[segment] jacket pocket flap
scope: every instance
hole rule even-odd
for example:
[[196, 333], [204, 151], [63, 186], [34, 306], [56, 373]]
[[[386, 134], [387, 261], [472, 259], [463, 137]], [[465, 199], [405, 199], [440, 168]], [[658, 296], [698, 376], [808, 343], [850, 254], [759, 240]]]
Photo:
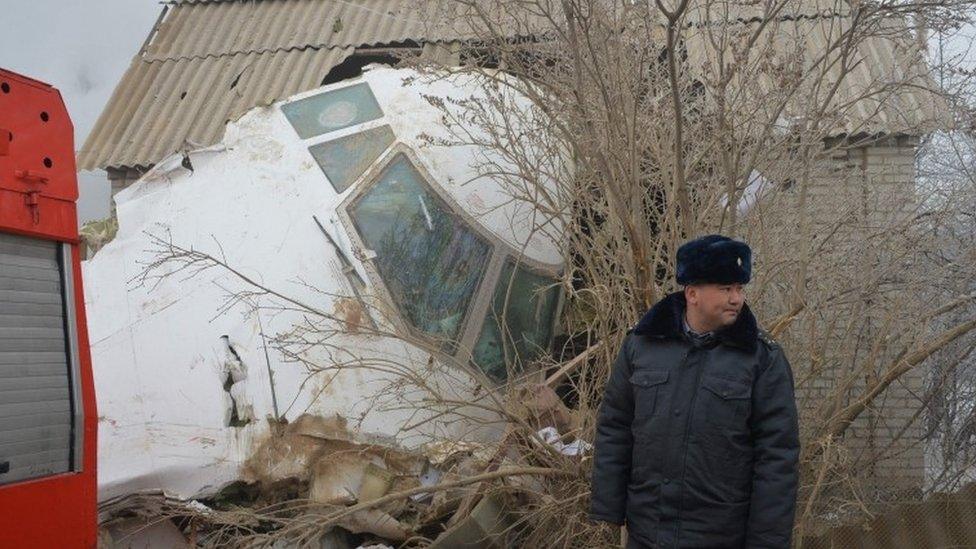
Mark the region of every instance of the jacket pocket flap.
[[642, 370], [633, 372], [630, 380], [632, 384], [643, 387], [650, 387], [665, 383], [668, 379], [669, 375], [669, 371], [665, 370], [653, 370], [649, 371]]
[[702, 382], [703, 387], [723, 399], [746, 399], [751, 397], [751, 385], [745, 382], [715, 377], [703, 377]]

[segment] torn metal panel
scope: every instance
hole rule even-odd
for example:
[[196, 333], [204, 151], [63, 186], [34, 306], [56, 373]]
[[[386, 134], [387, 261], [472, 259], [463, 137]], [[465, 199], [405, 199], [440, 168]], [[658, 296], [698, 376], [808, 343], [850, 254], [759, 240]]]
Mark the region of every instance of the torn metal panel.
[[[531, 273], [557, 278], [563, 261], [548, 233], [533, 230], [538, 225], [559, 226], [533, 216], [531, 206], [513, 200], [496, 181], [476, 178], [475, 163], [491, 151], [430, 144], [421, 134], [450, 139], [439, 112], [425, 97], [465, 99], [485, 93], [473, 75], [427, 79], [413, 71], [383, 68], [367, 71], [360, 80], [327, 86], [251, 112], [229, 126], [223, 140], [212, 148], [175, 154], [116, 197], [119, 225], [117, 237], [83, 265], [96, 386], [100, 399], [99, 491], [102, 499], [145, 489], [163, 489], [185, 499], [214, 493], [229, 482], [310, 478], [312, 468], [325, 453], [366, 445], [384, 470], [408, 471], [415, 480], [422, 471], [409, 458], [377, 448], [415, 450], [434, 440], [490, 440], [501, 429], [500, 418], [471, 409], [476, 425], [441, 417], [391, 390], [398, 378], [379, 369], [348, 367], [315, 373], [308, 364], [329, 369], [341, 361], [391, 361], [422, 373], [431, 386], [463, 401], [476, 402], [493, 382], [471, 362], [468, 351], [479, 341], [508, 262], [522, 253], [520, 264]], [[332, 317], [309, 325], [309, 313], [281, 305], [263, 293], [241, 301], [233, 297], [251, 288], [240, 278], [218, 267], [191, 273], [179, 271], [144, 284], [135, 283], [153, 259], [154, 236], [223, 259], [238, 272]], [[365, 133], [387, 126], [396, 140], [371, 162], [348, 159], [355, 174], [341, 193], [311, 151], [318, 144]], [[325, 117], [304, 139], [281, 108], [320, 95], [319, 109], [305, 116]], [[326, 94], [355, 85], [367, 86], [381, 112], [359, 119], [356, 99]], [[328, 345], [308, 344], [293, 355], [283, 353], [281, 343], [329, 332]], [[389, 169], [396, 160], [409, 163], [416, 186], [397, 185]], [[481, 268], [462, 234], [475, 235], [488, 260]], [[370, 480], [356, 497], [374, 498], [388, 487]], [[408, 236], [415, 245], [400, 249], [379, 243]], [[432, 233], [452, 240], [451, 247], [430, 246]], [[430, 334], [452, 334], [456, 344], [444, 347]], [[554, 323], [555, 310], [537, 306], [531, 312], [545, 311], [543, 323]], [[369, 314], [378, 311], [374, 322], [391, 336], [373, 335]], [[400, 269], [379, 268], [398, 252]], [[400, 217], [383, 216], [383, 203], [401, 213]], [[256, 315], [254, 307], [272, 308], [273, 312]], [[162, 262], [159, 273], [177, 269]], [[437, 288], [456, 288], [450, 296]], [[343, 165], [339, 155], [328, 165]], [[443, 231], [449, 225], [466, 231]]]
[[499, 494], [488, 494], [482, 498], [469, 515], [447, 530], [430, 545], [430, 549], [503, 549], [511, 546], [507, 540], [513, 533], [512, 529], [515, 523], [515, 518], [509, 507], [509, 503]]
[[538, 431], [537, 436], [545, 443], [561, 454], [569, 456], [581, 456], [591, 450], [593, 445], [582, 439], [575, 439], [570, 442], [564, 442], [555, 427], [547, 427]]
[[373, 464], [366, 460], [369, 456], [364, 456], [353, 453], [340, 453], [336, 455], [326, 455], [321, 457], [312, 468], [309, 499], [316, 502], [334, 505], [350, 505], [359, 501], [361, 487], [364, 481], [366, 467]]

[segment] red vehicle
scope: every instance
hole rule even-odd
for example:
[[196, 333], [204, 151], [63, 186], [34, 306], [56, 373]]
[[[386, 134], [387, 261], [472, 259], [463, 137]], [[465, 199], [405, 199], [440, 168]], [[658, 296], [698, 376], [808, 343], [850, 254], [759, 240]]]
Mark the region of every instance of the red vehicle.
[[0, 548], [53, 548], [96, 547], [96, 409], [82, 289], [76, 207], [78, 195], [73, 140], [73, 127], [59, 92], [47, 84], [0, 69]]

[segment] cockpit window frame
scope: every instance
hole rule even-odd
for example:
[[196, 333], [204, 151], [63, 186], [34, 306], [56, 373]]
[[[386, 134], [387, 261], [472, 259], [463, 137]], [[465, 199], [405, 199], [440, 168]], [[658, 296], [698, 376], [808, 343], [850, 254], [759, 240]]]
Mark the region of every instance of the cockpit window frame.
[[[539, 263], [523, 255], [517, 255], [513, 254], [503, 254], [500, 267], [497, 271], [495, 280], [492, 286], [487, 305], [475, 328], [476, 335], [469, 348], [472, 354], [468, 358], [468, 363], [477, 369], [482, 371], [482, 366], [475, 363], [473, 355], [486, 323], [492, 321], [492, 308], [494, 304], [496, 294], [502, 286], [509, 283], [508, 279], [503, 278], [506, 263], [510, 263], [514, 273], [522, 271], [550, 280], [554, 284], [559, 285], [561, 269], [547, 268], [539, 268]], [[561, 315], [564, 302], [564, 293], [557, 285], [552, 315], [548, 328], [549, 332], [549, 344], [554, 337], [558, 321]], [[508, 364], [506, 359], [506, 371], [514, 365]], [[494, 381], [500, 383], [491, 376], [487, 376]]]
[[[440, 186], [412, 149], [401, 142], [394, 142], [349, 188], [353, 190], [339, 205], [337, 212], [341, 223], [349, 235], [354, 247], [364, 251], [366, 258], [362, 263], [367, 275], [383, 302], [392, 304], [395, 309], [397, 327], [424, 341], [431, 342], [432, 350], [455, 359], [463, 350], [476, 306], [482, 295], [486, 290], [485, 286], [490, 280], [490, 269], [495, 256], [498, 242], [495, 238], [460, 207], [456, 200]], [[446, 349], [442, 346], [444, 342], [413, 325], [398, 305], [399, 300], [392, 293], [389, 285], [383, 277], [368, 246], [356, 227], [352, 212], [358, 203], [378, 184], [384, 172], [402, 154], [418, 173], [423, 183], [469, 231], [487, 244], [488, 248], [486, 267], [467, 303], [457, 336], [453, 344]]]
[[[397, 327], [420, 341], [427, 342], [427, 350], [436, 356], [449, 359], [492, 386], [503, 383], [490, 377], [472, 363], [472, 354], [484, 324], [488, 319], [497, 285], [503, 282], [500, 278], [506, 261], [511, 261], [519, 267], [556, 281], [560, 278], [563, 266], [550, 264], [528, 257], [485, 227], [470, 213], [466, 211], [432, 174], [412, 148], [398, 140], [379, 156], [346, 190], [348, 194], [338, 205], [337, 216], [349, 237], [354, 249], [362, 251], [358, 256], [368, 278], [380, 300], [393, 306], [394, 312], [391, 319]], [[352, 216], [355, 206], [379, 181], [386, 168], [401, 154], [416, 169], [427, 188], [473, 233], [489, 244], [489, 253], [485, 271], [478, 283], [467, 305], [455, 343], [448, 348], [441, 347], [443, 341], [429, 335], [410, 322], [378, 269], [375, 259], [358, 230]], [[559, 291], [550, 329], [550, 340], [555, 334], [558, 321], [563, 307], [564, 293]]]

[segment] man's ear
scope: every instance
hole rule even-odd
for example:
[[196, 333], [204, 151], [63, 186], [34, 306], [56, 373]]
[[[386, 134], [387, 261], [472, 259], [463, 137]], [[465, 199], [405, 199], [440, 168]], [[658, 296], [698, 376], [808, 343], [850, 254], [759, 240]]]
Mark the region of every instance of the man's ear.
[[687, 303], [692, 304], [697, 304], [698, 298], [698, 294], [697, 289], [694, 285], [689, 285], [684, 288], [684, 293]]

